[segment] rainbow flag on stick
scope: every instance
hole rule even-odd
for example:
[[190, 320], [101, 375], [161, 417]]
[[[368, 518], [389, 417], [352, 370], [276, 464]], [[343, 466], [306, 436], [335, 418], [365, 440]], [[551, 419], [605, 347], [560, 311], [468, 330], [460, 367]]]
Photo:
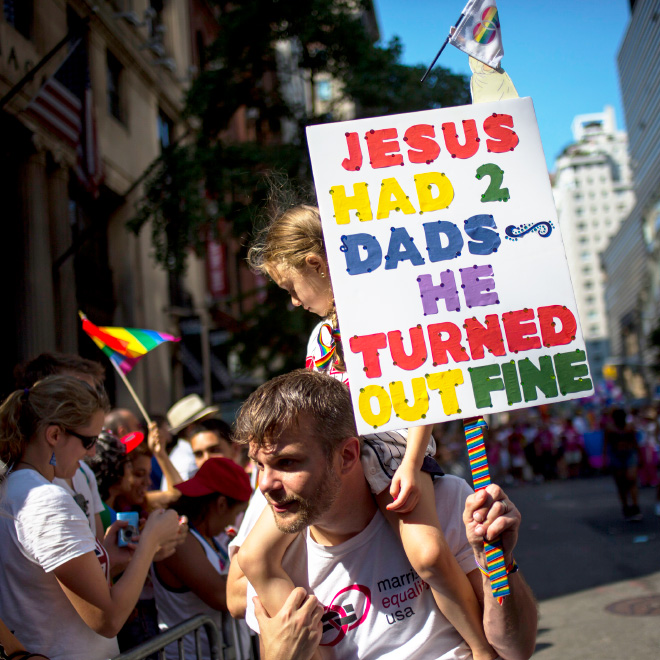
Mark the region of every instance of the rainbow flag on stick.
[[129, 373], [135, 365], [146, 353], [167, 341], [177, 342], [181, 339], [171, 335], [150, 330], [116, 327], [100, 327], [93, 324], [83, 313], [79, 312], [82, 323], [83, 330], [106, 355], [110, 359], [114, 366], [124, 374]]

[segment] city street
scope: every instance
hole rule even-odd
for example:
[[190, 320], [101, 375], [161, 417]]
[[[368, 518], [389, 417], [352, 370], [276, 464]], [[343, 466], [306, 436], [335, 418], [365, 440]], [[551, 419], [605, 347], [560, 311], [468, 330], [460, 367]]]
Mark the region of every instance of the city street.
[[660, 653], [660, 519], [654, 515], [655, 489], [649, 488], [640, 490], [640, 502], [644, 518], [641, 522], [623, 522], [613, 481], [609, 476], [595, 478], [510, 487], [506, 491], [522, 512], [523, 522], [516, 558], [539, 601], [540, 618], [537, 648], [534, 658], [541, 660], [613, 660], [617, 659], [656, 660]]

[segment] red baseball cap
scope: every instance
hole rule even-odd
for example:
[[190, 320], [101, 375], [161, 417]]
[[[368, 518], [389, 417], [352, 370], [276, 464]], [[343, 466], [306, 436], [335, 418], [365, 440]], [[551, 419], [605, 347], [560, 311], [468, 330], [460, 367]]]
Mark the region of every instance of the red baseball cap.
[[222, 457], [214, 457], [207, 460], [192, 478], [175, 486], [183, 495], [191, 497], [200, 497], [215, 493], [221, 494], [241, 502], [249, 501], [252, 491], [249, 477], [243, 468], [230, 459]]

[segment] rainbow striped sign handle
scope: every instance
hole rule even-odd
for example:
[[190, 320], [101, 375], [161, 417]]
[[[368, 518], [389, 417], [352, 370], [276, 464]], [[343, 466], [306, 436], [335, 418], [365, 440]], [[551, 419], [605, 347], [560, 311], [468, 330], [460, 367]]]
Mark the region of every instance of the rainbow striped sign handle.
[[[464, 419], [464, 429], [467, 445], [468, 454], [474, 486], [476, 491], [484, 488], [491, 483], [484, 440], [483, 428], [488, 428], [485, 420], [481, 417]], [[497, 598], [499, 605], [503, 603], [504, 598], [510, 594], [509, 586], [502, 548], [501, 541], [497, 539], [492, 542], [484, 541], [484, 547], [486, 559], [486, 569], [489, 575], [493, 595]]]

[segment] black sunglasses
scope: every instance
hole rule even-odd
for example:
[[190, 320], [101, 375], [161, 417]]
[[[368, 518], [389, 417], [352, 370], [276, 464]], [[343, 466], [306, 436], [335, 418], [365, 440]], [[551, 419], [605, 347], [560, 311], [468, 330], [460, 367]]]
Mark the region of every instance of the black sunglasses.
[[86, 436], [78, 433], [72, 430], [64, 428], [64, 432], [73, 436], [80, 440], [85, 450], [88, 450], [95, 446], [99, 436]]

